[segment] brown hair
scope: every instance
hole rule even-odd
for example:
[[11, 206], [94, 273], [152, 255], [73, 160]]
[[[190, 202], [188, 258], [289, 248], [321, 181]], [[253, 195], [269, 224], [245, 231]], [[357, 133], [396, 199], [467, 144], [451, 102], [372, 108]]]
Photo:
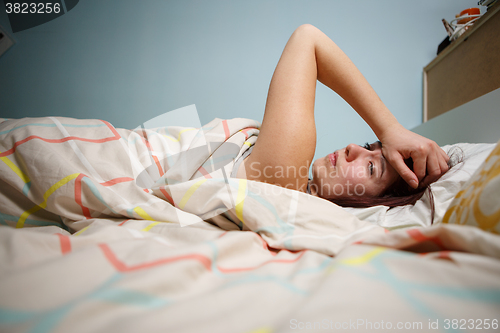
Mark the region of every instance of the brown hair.
[[377, 197], [367, 196], [366, 197], [360, 196], [353, 196], [331, 199], [331, 201], [341, 206], [348, 207], [361, 208], [365, 208], [380, 205], [391, 207], [402, 206], [411, 204], [412, 205], [416, 203], [423, 195], [428, 188], [428, 187], [419, 189], [412, 193], [404, 195], [398, 196], [392, 193], [385, 194], [382, 196]]

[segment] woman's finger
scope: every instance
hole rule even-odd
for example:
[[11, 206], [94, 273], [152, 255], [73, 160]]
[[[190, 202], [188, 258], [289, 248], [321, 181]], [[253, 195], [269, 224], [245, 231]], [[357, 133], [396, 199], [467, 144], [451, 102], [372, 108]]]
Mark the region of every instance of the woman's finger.
[[448, 155], [445, 154], [446, 158], [443, 158], [441, 155], [439, 161], [441, 169], [441, 173], [443, 174], [448, 171], [449, 168], [448, 163], [449, 159]]
[[440, 157], [436, 154], [438, 153], [431, 153], [427, 158], [427, 170], [425, 178], [421, 181], [420, 186], [421, 187], [425, 187], [429, 185], [433, 182], [437, 180], [442, 174], [442, 167], [440, 163]]
[[419, 181], [420, 181], [426, 176], [427, 172], [426, 173], [427, 166], [427, 162], [428, 156], [425, 154], [420, 154], [416, 152], [412, 154], [413, 166], [413, 170]]
[[450, 157], [449, 157], [445, 151], [440, 148], [439, 149], [440, 155], [445, 162], [446, 163], [447, 163]]
[[388, 154], [387, 158], [392, 167], [394, 168], [403, 179], [406, 182], [413, 188], [417, 188], [418, 186], [418, 179], [417, 177], [408, 167], [400, 154], [395, 154], [394, 156], [390, 154]]

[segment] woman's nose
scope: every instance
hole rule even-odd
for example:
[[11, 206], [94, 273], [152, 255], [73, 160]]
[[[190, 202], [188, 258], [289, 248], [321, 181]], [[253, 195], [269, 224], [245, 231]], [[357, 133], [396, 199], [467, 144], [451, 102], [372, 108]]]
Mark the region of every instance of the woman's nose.
[[363, 154], [363, 151], [367, 152], [369, 151], [355, 144], [349, 144], [346, 148], [345, 150], [346, 160], [349, 162], [353, 161], [361, 155]]
[[381, 149], [377, 149], [369, 150], [365, 148], [355, 144], [349, 144], [345, 149], [346, 161], [350, 162], [358, 158], [363, 157], [378, 158], [381, 153]]

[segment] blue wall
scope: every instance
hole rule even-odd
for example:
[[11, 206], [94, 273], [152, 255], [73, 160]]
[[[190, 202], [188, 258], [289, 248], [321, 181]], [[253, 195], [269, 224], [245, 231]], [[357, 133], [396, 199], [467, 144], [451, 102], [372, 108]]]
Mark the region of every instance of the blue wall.
[[[435, 56], [437, 47], [446, 35], [441, 22], [442, 17], [450, 20], [463, 9], [476, 6], [478, 0], [426, 0], [412, 1], [366, 0], [348, 1], [326, 0], [267, 0], [227, 1], [81, 0], [76, 7], [61, 17], [40, 26], [13, 34], [18, 44], [0, 59], [0, 117], [15, 117], [57, 115], [81, 118], [102, 118], [119, 127], [134, 128], [149, 119], [168, 111], [195, 103], [203, 124], [215, 118], [244, 117], [262, 120], [269, 82], [286, 41], [295, 28], [304, 23], [310, 23], [321, 29], [342, 48], [364, 74], [385, 103], [405, 127], [410, 128], [421, 124], [422, 94], [422, 70]], [[322, 156], [351, 142], [362, 143], [376, 139], [371, 131], [343, 100], [318, 83], [316, 109], [316, 119], [318, 126], [318, 143], [317, 156]], [[0, 1], [0, 24], [9, 31], [10, 27], [3, 6]]]

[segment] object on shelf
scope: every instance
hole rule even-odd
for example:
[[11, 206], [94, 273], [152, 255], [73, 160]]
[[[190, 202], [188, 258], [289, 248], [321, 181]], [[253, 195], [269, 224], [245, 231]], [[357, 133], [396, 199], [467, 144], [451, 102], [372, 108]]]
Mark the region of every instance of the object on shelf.
[[443, 17], [442, 22], [448, 35], [438, 46], [437, 55], [441, 52], [454, 40], [464, 33], [474, 22], [476, 20], [480, 17], [480, 13], [479, 8], [469, 8], [456, 15], [455, 19], [450, 23], [445, 19]]
[[449, 38], [449, 36], [447, 36], [439, 45], [437, 51], [437, 55], [439, 55], [447, 46], [451, 44], [451, 42]]
[[469, 8], [460, 12], [460, 14], [456, 15], [455, 19], [448, 23], [453, 30], [453, 32], [450, 37], [450, 40], [454, 40], [461, 36], [468, 28], [472, 26], [477, 19], [481, 16], [479, 8]]
[[449, 37], [451, 37], [454, 31], [453, 29], [447, 20], [443, 18], [442, 21], [445, 28], [447, 32]]

